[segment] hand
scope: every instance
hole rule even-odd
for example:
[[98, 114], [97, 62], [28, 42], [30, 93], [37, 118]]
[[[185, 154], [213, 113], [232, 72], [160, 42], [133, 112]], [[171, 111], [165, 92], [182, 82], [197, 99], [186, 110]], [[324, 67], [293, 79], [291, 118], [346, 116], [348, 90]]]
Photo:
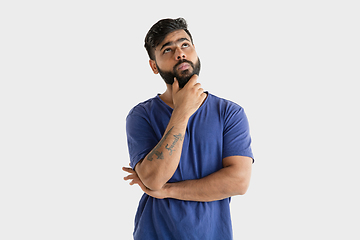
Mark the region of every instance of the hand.
[[174, 111], [177, 110], [184, 114], [186, 117], [190, 117], [201, 105], [207, 96], [203, 89], [200, 83], [197, 83], [198, 75], [194, 74], [190, 79], [183, 89], [179, 89], [179, 85], [177, 80], [175, 78], [172, 88], [174, 108]]
[[147, 194], [155, 198], [162, 199], [167, 197], [166, 192], [166, 188], [167, 184], [164, 185], [162, 189], [155, 191], [152, 190], [146, 187], [142, 182], [135, 171], [131, 168], [123, 167], [122, 170], [131, 174], [125, 177], [124, 176], [124, 180], [132, 180], [130, 183], [130, 185], [138, 184], [143, 191]]

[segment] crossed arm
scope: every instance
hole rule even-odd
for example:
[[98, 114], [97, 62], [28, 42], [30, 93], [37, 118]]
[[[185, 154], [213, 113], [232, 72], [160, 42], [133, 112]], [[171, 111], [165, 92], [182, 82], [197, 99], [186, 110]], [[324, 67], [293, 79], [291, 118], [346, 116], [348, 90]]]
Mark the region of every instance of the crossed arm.
[[203, 178], [195, 180], [188, 180], [175, 183], [166, 183], [160, 190], [151, 190], [144, 185], [134, 170], [130, 168], [122, 168], [125, 171], [131, 174], [124, 178], [126, 180], [132, 180], [129, 185], [138, 184], [144, 192], [153, 197], [161, 199], [166, 198], [174, 198], [180, 200], [205, 202], [210, 201], [214, 201], [224, 199], [232, 196], [245, 194], [248, 188], [250, 180], [252, 164], [252, 160], [250, 157], [240, 156], [231, 156], [223, 159], [223, 168]]

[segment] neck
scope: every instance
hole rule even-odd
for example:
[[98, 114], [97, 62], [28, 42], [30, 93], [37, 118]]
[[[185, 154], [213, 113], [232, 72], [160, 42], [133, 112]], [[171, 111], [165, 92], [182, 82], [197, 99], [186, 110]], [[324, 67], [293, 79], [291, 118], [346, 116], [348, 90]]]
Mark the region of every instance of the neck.
[[169, 107], [174, 108], [173, 102], [172, 85], [168, 84], [166, 84], [167, 88], [165, 92], [159, 96], [163, 102], [165, 102]]

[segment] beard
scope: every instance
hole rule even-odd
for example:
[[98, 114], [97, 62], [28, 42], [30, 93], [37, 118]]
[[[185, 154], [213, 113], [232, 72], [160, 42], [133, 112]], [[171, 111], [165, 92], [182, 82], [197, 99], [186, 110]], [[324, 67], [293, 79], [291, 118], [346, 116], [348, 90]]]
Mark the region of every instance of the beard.
[[[193, 75], [199, 75], [201, 66], [199, 57], [196, 63], [195, 64], [190, 61], [185, 59], [181, 60], [174, 66], [172, 71], [162, 71], [156, 63], [156, 65], [159, 72], [159, 73], [164, 80], [166, 84], [168, 84], [172, 85], [174, 81], [175, 76], [179, 84], [179, 88], [183, 88]], [[177, 68], [181, 63], [187, 63], [192, 67], [190, 68], [179, 72], [178, 73]], [[192, 71], [189, 70], [192, 69]]]

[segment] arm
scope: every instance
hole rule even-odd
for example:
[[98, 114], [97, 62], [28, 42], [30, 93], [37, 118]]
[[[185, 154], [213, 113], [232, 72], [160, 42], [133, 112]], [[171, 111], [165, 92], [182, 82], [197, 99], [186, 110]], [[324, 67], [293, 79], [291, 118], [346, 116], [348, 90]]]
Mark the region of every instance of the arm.
[[175, 171], [179, 163], [181, 155], [183, 140], [185, 133], [188, 119], [178, 117], [178, 114], [174, 110], [164, 134], [162, 138], [159, 142], [149, 154], [135, 166], [135, 170], [141, 180], [146, 186], [148, 188], [153, 190], [157, 190], [161, 189], [166, 182], [171, 178]]
[[252, 165], [252, 160], [250, 157], [238, 156], [232, 156], [223, 159], [223, 168], [203, 178], [196, 180], [190, 180], [174, 183], [166, 183], [161, 190], [153, 191], [145, 187], [134, 171], [129, 168], [123, 168], [123, 170], [133, 174], [123, 178], [126, 180], [132, 179], [131, 185], [138, 184], [145, 193], [156, 198], [174, 198], [179, 200], [192, 201], [198, 201], [203, 202], [221, 200], [232, 196], [245, 194], [248, 188], [250, 181]]
[[202, 201], [202, 202], [219, 200], [227, 198], [232, 196], [245, 194], [248, 188], [250, 181], [252, 165], [252, 158], [241, 156], [232, 156], [223, 159], [223, 168], [216, 172], [201, 179], [184, 181], [176, 183], [169, 183], [164, 186], [164, 189], [167, 197], [190, 201]]
[[174, 109], [168, 125], [162, 138], [150, 153], [136, 165], [134, 169], [144, 185], [148, 188], [154, 190], [160, 190], [164, 185], [173, 175], [179, 163], [183, 144], [183, 140], [189, 118], [200, 106], [206, 97], [206, 95], [197, 80], [197, 75], [194, 75], [185, 86], [183, 89], [179, 89], [178, 81], [174, 81], [172, 88], [172, 92], [174, 107]]

